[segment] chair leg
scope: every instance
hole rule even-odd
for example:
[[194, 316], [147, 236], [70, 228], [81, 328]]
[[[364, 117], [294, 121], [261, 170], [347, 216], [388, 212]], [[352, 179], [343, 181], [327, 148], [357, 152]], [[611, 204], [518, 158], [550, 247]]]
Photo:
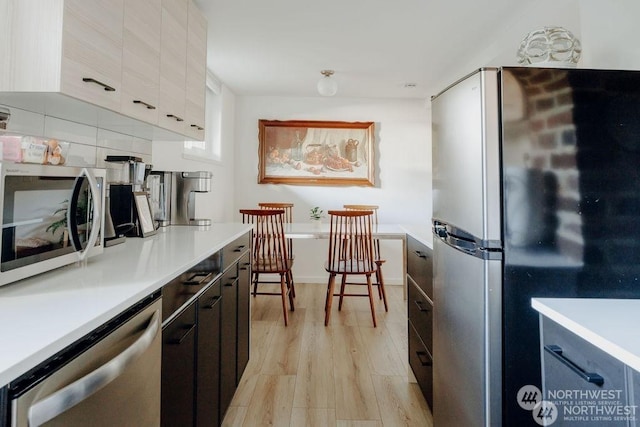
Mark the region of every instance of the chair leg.
[[330, 274], [328, 282], [326, 299], [325, 304], [325, 326], [328, 326], [331, 310], [335, 281], [335, 274]]
[[294, 298], [296, 297], [295, 290], [295, 286], [293, 278], [293, 275], [291, 270], [289, 270], [288, 273], [289, 280], [292, 296]]
[[384, 301], [385, 312], [388, 312], [388, 307], [385, 288], [384, 287], [384, 281], [382, 271], [379, 265], [378, 264], [378, 269], [376, 270], [376, 274], [378, 286], [378, 290], [380, 298]]
[[338, 310], [341, 311], [343, 303], [343, 299], [345, 291], [347, 274], [343, 274], [341, 279], [341, 283], [340, 294]]
[[281, 292], [282, 306], [284, 317], [284, 322], [285, 326], [288, 326], [288, 311], [286, 305], [286, 297], [287, 299], [286, 292], [287, 290], [285, 281], [284, 274], [281, 274], [281, 278], [280, 282], [281, 286]]
[[372, 315], [373, 323], [373, 327], [377, 327], [376, 317], [373, 296], [373, 292], [371, 276], [372, 275], [368, 274], [366, 275], [370, 306]]
[[285, 279], [287, 283], [287, 284], [289, 303], [291, 311], [295, 311], [294, 300], [293, 284], [290, 280], [290, 272], [286, 273], [284, 274], [286, 274]]
[[256, 297], [258, 284], [259, 273], [255, 272], [253, 272], [253, 296]]

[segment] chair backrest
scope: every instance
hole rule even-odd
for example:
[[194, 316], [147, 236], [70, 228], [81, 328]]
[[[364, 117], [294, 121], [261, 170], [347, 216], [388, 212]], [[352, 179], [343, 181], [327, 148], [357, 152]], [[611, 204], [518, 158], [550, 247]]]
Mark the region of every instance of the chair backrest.
[[[260, 209], [280, 209], [284, 210], [284, 223], [293, 223], [293, 211], [294, 203], [269, 202], [259, 202], [258, 205]], [[292, 239], [287, 239], [288, 249], [288, 254], [291, 258], [293, 255], [293, 244]]]
[[284, 220], [285, 223], [293, 223], [293, 210], [294, 204], [292, 203], [265, 202], [261, 202], [257, 205], [262, 209], [281, 209], [285, 211]]
[[358, 210], [329, 210], [330, 221], [329, 249], [327, 267], [328, 271], [339, 271], [347, 269], [352, 272], [358, 272], [362, 273], [375, 271], [374, 246], [372, 236], [372, 222], [373, 212]]
[[[348, 204], [343, 205], [344, 210], [355, 211], [373, 211], [373, 226], [376, 227], [378, 226], [378, 214], [377, 214], [379, 206], [377, 205]], [[374, 239], [374, 255], [376, 259], [381, 259], [380, 244], [379, 239]]]
[[377, 205], [373, 205], [351, 204], [346, 204], [342, 206], [346, 210], [353, 210], [372, 211], [373, 213], [373, 225], [376, 226], [378, 225], [378, 210], [379, 206]]
[[241, 209], [243, 223], [254, 225], [252, 245], [253, 267], [256, 272], [283, 272], [288, 269], [287, 262], [289, 256], [287, 243], [284, 232], [284, 210], [280, 209], [269, 210], [265, 209]]

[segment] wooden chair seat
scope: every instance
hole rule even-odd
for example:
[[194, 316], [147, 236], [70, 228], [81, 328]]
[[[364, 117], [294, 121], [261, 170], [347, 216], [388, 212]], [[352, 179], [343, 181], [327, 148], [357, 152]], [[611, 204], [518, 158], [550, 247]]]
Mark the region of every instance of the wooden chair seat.
[[286, 272], [290, 270], [293, 264], [293, 259], [282, 260], [278, 258], [269, 257], [267, 258], [262, 258], [254, 260], [252, 264], [253, 271], [261, 273], [279, 273]]
[[[374, 328], [377, 325], [373, 295], [372, 276], [376, 274], [378, 267], [375, 261], [372, 233], [372, 211], [346, 210], [332, 210], [328, 212], [331, 219], [330, 223], [329, 246], [328, 258], [325, 264], [325, 269], [329, 274], [325, 304], [325, 327], [329, 324], [333, 298], [338, 295], [339, 299], [338, 311], [342, 309], [344, 297], [368, 297], [369, 299]], [[346, 285], [367, 285], [367, 294], [346, 293]], [[366, 284], [348, 282], [347, 278], [352, 275], [365, 276]], [[340, 292], [334, 293], [335, 283], [337, 275], [341, 275]]]
[[[376, 276], [376, 280], [374, 284], [378, 290], [379, 299], [382, 299], [384, 303], [385, 311], [388, 311], [388, 306], [386, 296], [386, 292], [384, 288], [384, 279], [382, 271], [382, 265], [387, 261], [381, 256], [380, 245], [380, 240], [375, 238], [373, 239], [374, 248], [374, 256], [377, 267]], [[344, 210], [367, 211], [373, 211], [373, 226], [377, 228], [378, 222], [378, 217], [377, 213], [379, 206], [375, 205], [353, 204], [347, 204], [343, 205]]]
[[[252, 281], [254, 290], [253, 295], [281, 295], [285, 327], [288, 325], [288, 313], [286, 301], [288, 297], [291, 312], [295, 310], [293, 296], [293, 289], [291, 279], [291, 269], [293, 261], [288, 254], [288, 247], [284, 232], [284, 209], [240, 209], [243, 223], [253, 224], [253, 229], [251, 246], [252, 262]], [[258, 283], [280, 283], [280, 292], [258, 292]], [[279, 274], [279, 281], [259, 281], [260, 273]]]
[[[293, 210], [294, 204], [286, 202], [260, 202], [258, 205], [260, 209], [270, 210], [271, 209], [279, 209], [284, 210], [284, 222], [285, 224], [293, 222]], [[293, 251], [293, 242], [291, 238], [287, 239], [288, 251], [288, 257], [292, 263], [295, 257]], [[295, 299], [295, 285], [292, 270], [289, 270], [289, 281], [291, 289], [291, 294]], [[254, 285], [253, 295], [256, 295], [257, 290]], [[268, 283], [274, 283], [272, 282], [265, 282]], [[259, 283], [265, 283], [264, 281]]]
[[[366, 274], [367, 270], [370, 273], [374, 273], [377, 268], [372, 269], [374, 270], [369, 270], [370, 265], [367, 262], [359, 260], [345, 260], [339, 262], [333, 267], [333, 271], [337, 274]], [[329, 271], [329, 264], [327, 261], [325, 264], [325, 270]]]

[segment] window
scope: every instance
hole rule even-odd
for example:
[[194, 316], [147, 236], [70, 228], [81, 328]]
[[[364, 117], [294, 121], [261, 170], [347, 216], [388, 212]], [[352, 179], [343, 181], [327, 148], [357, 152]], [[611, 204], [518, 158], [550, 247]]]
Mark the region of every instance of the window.
[[205, 159], [215, 161], [221, 161], [221, 118], [222, 114], [221, 85], [215, 78], [208, 73], [207, 77], [205, 107], [205, 136], [204, 141], [185, 141], [183, 151], [184, 158], [196, 157], [200, 160]]

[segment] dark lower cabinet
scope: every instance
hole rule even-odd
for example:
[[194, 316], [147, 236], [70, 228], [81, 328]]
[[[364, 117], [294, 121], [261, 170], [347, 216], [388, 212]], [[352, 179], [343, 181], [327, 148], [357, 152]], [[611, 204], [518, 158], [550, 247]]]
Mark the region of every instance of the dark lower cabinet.
[[237, 332], [237, 360], [236, 375], [237, 383], [239, 383], [242, 375], [249, 361], [249, 342], [250, 320], [250, 279], [251, 267], [250, 254], [246, 253], [240, 260], [238, 264], [238, 282], [237, 293], [238, 297]]
[[162, 364], [161, 423], [162, 427], [193, 426], [195, 418], [194, 408], [195, 388], [194, 390], [195, 373], [196, 329], [196, 305], [194, 301], [178, 316], [163, 327], [162, 338]]
[[407, 288], [409, 348], [409, 363], [412, 370], [429, 406], [433, 409], [433, 345], [432, 341], [433, 333], [433, 297], [432, 250], [422, 243], [408, 235], [407, 240]]
[[9, 427], [9, 414], [8, 391], [8, 387], [0, 388], [0, 427]]
[[221, 308], [220, 346], [222, 357], [221, 356], [220, 378], [220, 411], [222, 418], [227, 410], [235, 392], [237, 385], [237, 330], [238, 296], [237, 291], [239, 282], [238, 277], [237, 268], [235, 268], [225, 274], [221, 282], [222, 285], [221, 290], [222, 295]]
[[249, 345], [250, 233], [246, 233], [215, 254], [200, 263], [163, 287], [163, 320], [168, 321], [163, 327], [161, 426], [166, 427], [213, 427], [221, 425], [222, 421], [236, 390], [241, 376], [249, 359]]
[[196, 390], [196, 426], [201, 427], [210, 427], [216, 425], [220, 422], [220, 408], [219, 404], [220, 394], [220, 324], [221, 290], [220, 282], [218, 279], [198, 300], [197, 365]]

